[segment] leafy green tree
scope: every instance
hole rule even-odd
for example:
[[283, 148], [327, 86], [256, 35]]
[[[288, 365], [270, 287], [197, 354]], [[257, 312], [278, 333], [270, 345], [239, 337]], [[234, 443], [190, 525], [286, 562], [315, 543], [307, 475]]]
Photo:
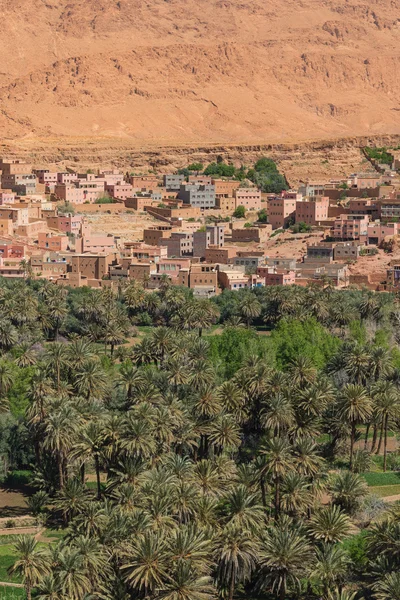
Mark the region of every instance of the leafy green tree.
[[238, 205], [233, 213], [233, 217], [240, 219], [241, 219], [245, 218], [246, 214], [246, 211], [244, 206], [243, 205]]

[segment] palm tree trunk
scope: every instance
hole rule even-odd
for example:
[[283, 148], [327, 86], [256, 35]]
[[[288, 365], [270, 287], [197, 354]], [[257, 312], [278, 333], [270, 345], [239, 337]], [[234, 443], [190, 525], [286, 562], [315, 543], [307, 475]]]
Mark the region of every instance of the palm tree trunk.
[[380, 434], [378, 446], [376, 452], [377, 455], [381, 454], [380, 453], [383, 439], [384, 429], [384, 419], [383, 417], [380, 432]]
[[277, 519], [279, 515], [280, 509], [280, 485], [278, 477], [275, 481], [275, 519]]
[[84, 484], [85, 482], [85, 463], [83, 462], [80, 469], [81, 483]]
[[386, 472], [387, 464], [387, 447], [388, 427], [388, 415], [386, 415], [384, 419], [384, 449], [383, 468], [384, 472]]
[[114, 350], [114, 344], [111, 343], [111, 349], [110, 353], [112, 359], [113, 358]]
[[97, 491], [97, 499], [100, 500], [101, 498], [101, 488], [100, 475], [100, 471], [99, 460], [97, 455], [95, 455], [95, 467], [96, 471]]
[[366, 427], [365, 437], [364, 442], [364, 450], [367, 450], [367, 446], [368, 438], [369, 433], [371, 424], [369, 421]]
[[286, 596], [286, 581], [284, 581], [281, 586], [280, 589], [280, 600], [285, 600]]
[[373, 435], [371, 448], [370, 452], [372, 453], [375, 451], [377, 439], [377, 434], [378, 430], [377, 425], [378, 424], [374, 423], [373, 428]]
[[229, 591], [228, 600], [233, 600], [235, 583], [235, 569], [233, 569], [231, 576], [230, 584], [229, 587]]
[[265, 507], [267, 506], [266, 495], [265, 481], [264, 476], [261, 476], [260, 481], [260, 485], [262, 501], [263, 506]]
[[354, 448], [356, 429], [356, 427], [355, 422], [352, 422], [351, 429], [350, 451], [350, 469], [352, 472], [353, 468], [353, 464]]
[[31, 600], [32, 598], [32, 585], [30, 583], [26, 583], [25, 588], [27, 600]]
[[200, 327], [198, 333], [198, 334], [201, 339], [202, 335], [202, 327]]
[[61, 491], [64, 487], [64, 482], [63, 463], [63, 458], [61, 453], [59, 453], [58, 456], [58, 463], [59, 481], [60, 489]]

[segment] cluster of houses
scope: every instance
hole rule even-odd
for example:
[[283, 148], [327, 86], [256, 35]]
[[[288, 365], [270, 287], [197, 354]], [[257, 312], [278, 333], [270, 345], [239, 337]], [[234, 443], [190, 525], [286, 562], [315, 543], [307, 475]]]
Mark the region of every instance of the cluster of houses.
[[[348, 267], [362, 256], [375, 253], [376, 249], [399, 235], [400, 219], [400, 180], [397, 171], [379, 169], [369, 173], [354, 174], [347, 178], [320, 182], [307, 181], [297, 189], [275, 194], [263, 193], [249, 181], [196, 175], [185, 176], [177, 173], [134, 175], [116, 170], [100, 170], [96, 173], [52, 172], [47, 169], [36, 169], [21, 161], [2, 158], [0, 162], [0, 275], [15, 278], [32, 275], [49, 279], [59, 285], [100, 287], [117, 286], [120, 281], [137, 280], [148, 289], [157, 289], [164, 280], [193, 289], [195, 295], [208, 297], [219, 293], [224, 289], [234, 290], [272, 285], [306, 285], [312, 281], [330, 280], [335, 286], [364, 285], [377, 289], [400, 286], [400, 262], [393, 261], [385, 281], [375, 280], [373, 276], [352, 275]], [[123, 239], [115, 235], [94, 233], [88, 221], [88, 213], [117, 213], [122, 220], [128, 214], [147, 215], [140, 240]], [[277, 241], [295, 224], [301, 224], [303, 231], [315, 230], [320, 233], [319, 239], [309, 241], [300, 260], [290, 256], [269, 256], [272, 238]], [[233, 218], [235, 211], [241, 205], [246, 213], [246, 219]]]

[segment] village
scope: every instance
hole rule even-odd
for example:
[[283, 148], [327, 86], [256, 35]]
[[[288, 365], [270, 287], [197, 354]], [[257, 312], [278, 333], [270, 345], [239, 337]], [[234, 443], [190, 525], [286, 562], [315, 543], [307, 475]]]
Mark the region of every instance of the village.
[[7, 278], [44, 278], [58, 285], [99, 288], [118, 286], [120, 282], [135, 280], [148, 289], [158, 289], [164, 280], [190, 288], [196, 297], [211, 297], [224, 291], [273, 285], [306, 285], [323, 282], [338, 287], [359, 286], [378, 291], [396, 289], [400, 284], [400, 253], [396, 260], [396, 243], [400, 225], [400, 181], [397, 158], [392, 165], [371, 163], [369, 172], [352, 174], [327, 181], [306, 181], [296, 188], [274, 193], [264, 193], [250, 181], [190, 172], [131, 174], [113, 169], [78, 173], [68, 169], [62, 172], [40, 169], [19, 160], [3, 158], [0, 162], [1, 179], [0, 202], [0, 275]]

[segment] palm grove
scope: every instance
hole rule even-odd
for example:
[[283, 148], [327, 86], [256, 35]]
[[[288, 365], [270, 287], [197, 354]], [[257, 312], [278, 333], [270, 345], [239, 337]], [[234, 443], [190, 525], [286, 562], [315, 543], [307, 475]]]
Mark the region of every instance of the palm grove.
[[[152, 293], [134, 282], [112, 290], [68, 290], [31, 280], [0, 284], [0, 345], [1, 453], [11, 469], [29, 465], [34, 492], [28, 503], [39, 520], [61, 527], [65, 534], [61, 542], [45, 550], [31, 537], [21, 536], [16, 544], [19, 558], [11, 569], [22, 577], [28, 599], [105, 599], [158, 598], [168, 600], [207, 600], [218, 597], [348, 599], [352, 598], [400, 599], [400, 535], [399, 506], [388, 508], [369, 494], [362, 475], [377, 456], [382, 457], [384, 470], [400, 465], [396, 452], [388, 453], [388, 435], [398, 432], [400, 417], [400, 353], [396, 345], [400, 328], [400, 306], [395, 296], [357, 291], [334, 291], [329, 285], [308, 288], [278, 287], [222, 294], [213, 300], [194, 299], [189, 291], [162, 281], [160, 290]], [[95, 475], [95, 489], [87, 485], [88, 472]], [[215, 335], [206, 335], [212, 325], [219, 324]], [[257, 334], [254, 325], [267, 330], [269, 335]]]

